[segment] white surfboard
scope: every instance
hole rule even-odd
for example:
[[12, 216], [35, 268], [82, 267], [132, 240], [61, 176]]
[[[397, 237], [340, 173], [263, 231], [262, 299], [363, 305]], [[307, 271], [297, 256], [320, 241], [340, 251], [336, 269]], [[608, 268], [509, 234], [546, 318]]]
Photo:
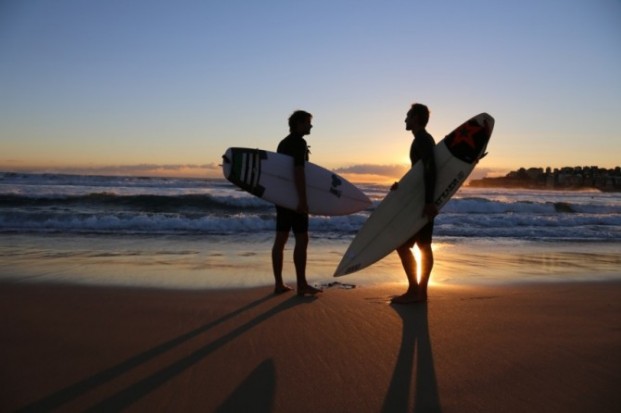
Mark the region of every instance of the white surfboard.
[[[335, 278], [363, 269], [382, 259], [409, 239], [427, 223], [428, 219], [423, 214], [425, 199], [422, 161], [417, 163], [401, 178], [397, 189], [389, 192], [365, 223], [351, 243], [334, 273]], [[494, 126], [494, 118], [483, 112], [462, 124], [435, 146], [435, 159], [437, 173], [434, 202], [439, 210], [454, 194], [463, 183], [474, 168], [479, 159], [483, 157]]]
[[[282, 207], [294, 210], [298, 207], [298, 197], [294, 181], [294, 160], [291, 156], [263, 150], [246, 148], [228, 148], [223, 156], [223, 174], [227, 180], [250, 193]], [[306, 188], [307, 194], [309, 213], [319, 215], [346, 215], [368, 208], [371, 204], [370, 199], [359, 189], [344, 178], [328, 170], [310, 162], [306, 162], [305, 167]]]

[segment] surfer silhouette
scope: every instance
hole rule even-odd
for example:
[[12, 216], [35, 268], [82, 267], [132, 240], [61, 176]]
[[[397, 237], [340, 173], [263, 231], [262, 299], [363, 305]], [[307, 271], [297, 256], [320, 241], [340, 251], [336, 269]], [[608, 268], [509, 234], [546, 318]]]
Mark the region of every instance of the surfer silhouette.
[[309, 240], [308, 233], [308, 206], [306, 190], [305, 163], [309, 158], [309, 148], [306, 141], [303, 137], [311, 133], [312, 123], [311, 125], [312, 115], [307, 112], [299, 110], [294, 112], [288, 120], [289, 124], [290, 134], [279, 143], [277, 152], [294, 157], [294, 166], [293, 173], [298, 196], [298, 205], [296, 211], [276, 206], [276, 235], [272, 250], [272, 262], [275, 285], [274, 294], [282, 294], [293, 289], [284, 283], [282, 275], [283, 263], [283, 251], [291, 230], [294, 232], [295, 244], [293, 256], [297, 283], [297, 294], [301, 296], [318, 294], [321, 290], [308, 285], [306, 278], [307, 249]]
[[[426, 130], [430, 112], [427, 106], [416, 102], [411, 107], [405, 119], [406, 129], [412, 132], [414, 138], [410, 150], [410, 158], [412, 166], [417, 162], [422, 162], [425, 188], [425, 204], [423, 212], [429, 219], [428, 223], [401, 246], [397, 250], [408, 280], [408, 290], [402, 295], [394, 297], [391, 301], [397, 304], [407, 304], [427, 301], [427, 288], [434, 262], [433, 254], [431, 246], [434, 226], [434, 217], [438, 214], [438, 210], [434, 203], [434, 192], [436, 180], [436, 169], [434, 152], [435, 142], [433, 138]], [[417, 281], [417, 264], [411, 248], [416, 244], [421, 252], [421, 270], [420, 279]], [[399, 186], [396, 182], [390, 190], [397, 190]]]

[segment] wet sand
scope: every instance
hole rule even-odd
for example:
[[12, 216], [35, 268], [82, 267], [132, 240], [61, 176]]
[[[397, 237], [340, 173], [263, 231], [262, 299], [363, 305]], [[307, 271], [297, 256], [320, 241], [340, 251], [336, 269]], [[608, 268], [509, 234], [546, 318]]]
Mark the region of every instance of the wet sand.
[[402, 290], [403, 285], [364, 286], [349, 290], [329, 287], [319, 298], [299, 298], [291, 293], [274, 297], [269, 287], [229, 290], [176, 290], [4, 282], [0, 286], [0, 411], [64, 411], [265, 412], [572, 412], [617, 412], [621, 407], [621, 282], [561, 283], [501, 286], [432, 286], [427, 305], [393, 306], [387, 301]]

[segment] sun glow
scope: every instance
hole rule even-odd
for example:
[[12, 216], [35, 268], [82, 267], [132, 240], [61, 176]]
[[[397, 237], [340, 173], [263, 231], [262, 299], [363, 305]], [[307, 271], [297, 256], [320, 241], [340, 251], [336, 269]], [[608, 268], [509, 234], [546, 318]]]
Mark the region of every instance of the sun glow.
[[417, 283], [419, 283], [422, 269], [422, 263], [421, 254], [420, 250], [416, 244], [411, 248], [415, 259], [416, 265], [416, 269]]
[[[420, 250], [416, 244], [411, 248], [411, 249], [415, 259], [416, 263], [416, 268], [417, 282], [420, 282], [420, 277], [422, 270], [422, 259]], [[441, 248], [440, 245], [432, 243], [432, 252], [435, 254]], [[434, 272], [432, 271], [431, 276], [429, 281], [429, 285], [433, 285], [436, 284], [433, 279]]]
[[406, 153], [400, 158], [402, 159], [398, 159], [397, 163], [400, 165], [407, 165], [409, 168], [411, 165], [411, 160], [409, 154], [410, 153]]
[[391, 184], [396, 181], [398, 181], [399, 177], [389, 177], [371, 174], [359, 174], [341, 173], [340, 175], [351, 182], [357, 184], [382, 184], [387, 185]]

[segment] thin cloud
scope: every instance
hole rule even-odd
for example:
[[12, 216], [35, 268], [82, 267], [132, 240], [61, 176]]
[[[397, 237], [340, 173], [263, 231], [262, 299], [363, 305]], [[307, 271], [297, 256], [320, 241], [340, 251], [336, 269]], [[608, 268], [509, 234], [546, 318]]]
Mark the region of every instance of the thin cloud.
[[[399, 180], [409, 169], [409, 165], [384, 165], [362, 164], [335, 169], [336, 172], [355, 182], [387, 182]], [[486, 168], [476, 167], [468, 178], [468, 181], [472, 179], [479, 179], [491, 176], [502, 176], [508, 171], [495, 168]]]
[[144, 164], [122, 165], [108, 165], [64, 167], [60, 166], [40, 166], [32, 167], [22, 166], [5, 168], [15, 172], [50, 173], [76, 174], [93, 175], [116, 175], [147, 176], [169, 176], [200, 177], [213, 178], [222, 176], [221, 167], [215, 163], [210, 163], [206, 164]]
[[338, 173], [345, 174], [368, 175], [373, 175], [383, 177], [392, 178], [399, 177], [406, 173], [409, 167], [405, 165], [385, 165], [363, 164], [359, 164], [346, 167], [339, 168], [335, 171]]

